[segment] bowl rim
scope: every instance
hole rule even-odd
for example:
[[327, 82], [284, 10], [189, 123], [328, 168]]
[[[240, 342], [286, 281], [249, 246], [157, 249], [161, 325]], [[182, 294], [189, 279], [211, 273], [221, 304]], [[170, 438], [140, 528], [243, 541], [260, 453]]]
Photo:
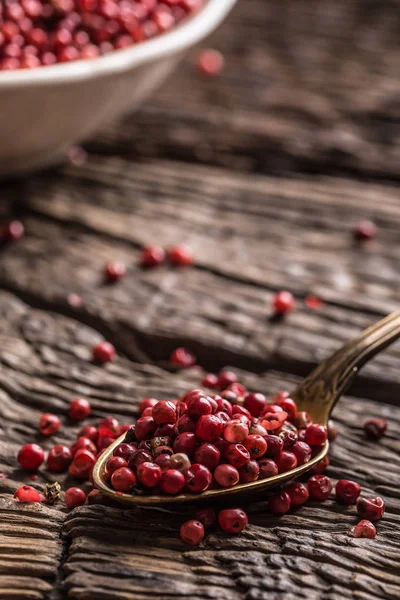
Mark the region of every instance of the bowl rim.
[[220, 24], [237, 0], [208, 0], [205, 6], [194, 15], [175, 28], [150, 40], [134, 45], [128, 48], [114, 51], [104, 56], [93, 59], [82, 60], [31, 69], [0, 72], [0, 88], [17, 87], [43, 85], [65, 84], [89, 80], [125, 72], [146, 62], [162, 57], [166, 57], [179, 52], [201, 40]]

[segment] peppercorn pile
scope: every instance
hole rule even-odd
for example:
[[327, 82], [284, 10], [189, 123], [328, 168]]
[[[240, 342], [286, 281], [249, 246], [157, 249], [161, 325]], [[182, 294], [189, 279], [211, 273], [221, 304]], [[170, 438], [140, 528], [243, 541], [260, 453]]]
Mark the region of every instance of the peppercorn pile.
[[0, 70], [9, 70], [33, 68], [83, 59], [92, 59], [116, 50], [128, 47], [161, 34], [171, 29], [189, 15], [202, 7], [205, 0], [52, 0], [5, 0], [0, 6]]

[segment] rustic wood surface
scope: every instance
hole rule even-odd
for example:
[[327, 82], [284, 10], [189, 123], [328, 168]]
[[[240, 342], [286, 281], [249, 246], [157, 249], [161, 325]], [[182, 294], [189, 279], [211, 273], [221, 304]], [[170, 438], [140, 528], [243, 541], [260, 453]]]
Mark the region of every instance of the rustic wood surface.
[[[147, 598], [255, 600], [398, 600], [400, 596], [400, 475], [399, 344], [393, 346], [367, 366], [333, 413], [340, 433], [333, 446], [328, 474], [335, 480], [344, 477], [358, 480], [364, 493], [384, 495], [388, 508], [375, 540], [353, 540], [346, 532], [356, 521], [354, 508], [345, 509], [332, 501], [311, 503], [278, 519], [267, 514], [264, 501], [249, 504], [250, 526], [238, 537], [212, 532], [200, 547], [191, 550], [180, 542], [177, 531], [190, 510], [123, 509], [99, 504], [66, 511], [62, 502], [54, 507], [16, 504], [11, 495], [22, 482], [41, 488], [55, 478], [42, 469], [34, 482], [16, 466], [16, 453], [23, 442], [38, 441], [37, 422], [41, 412], [51, 411], [63, 416], [63, 429], [43, 446], [72, 441], [78, 429], [64, 417], [72, 396], [89, 397], [94, 412], [88, 423], [111, 413], [127, 423], [134, 419], [141, 396], [170, 397], [200, 383], [199, 369], [173, 373], [167, 361], [171, 349], [183, 343], [196, 352], [202, 366], [214, 370], [229, 363], [249, 387], [271, 393], [291, 387], [340, 344], [391, 310], [399, 310], [400, 282], [399, 122], [398, 33], [400, 14], [398, 0], [282, 0], [243, 0], [209, 43], [223, 50], [227, 69], [214, 80], [200, 79], [193, 70], [193, 52], [146, 107], [120, 125], [109, 128], [88, 145], [89, 161], [82, 167], [70, 167], [1, 186], [0, 220], [15, 216], [23, 219], [27, 235], [17, 244], [0, 248], [0, 598], [23, 600], [143, 600]], [[146, 273], [136, 266], [141, 245], [156, 242], [166, 246], [183, 241], [193, 249], [196, 261], [192, 269], [178, 270], [166, 267]], [[276, 289], [291, 289], [297, 300], [297, 309], [284, 321], [271, 320], [270, 300]], [[104, 337], [116, 344], [119, 358], [103, 368], [90, 363], [91, 345]], [[367, 245], [354, 244], [350, 228], [362, 218], [373, 218], [379, 226], [379, 237]], [[378, 444], [364, 439], [361, 426], [366, 416], [387, 416], [389, 432]], [[100, 272], [107, 259], [121, 259], [128, 264], [128, 274], [118, 285], [105, 286]], [[325, 303], [318, 311], [305, 307], [306, 294], [317, 294]], [[82, 295], [83, 306], [73, 309], [66, 299], [71, 292]]]

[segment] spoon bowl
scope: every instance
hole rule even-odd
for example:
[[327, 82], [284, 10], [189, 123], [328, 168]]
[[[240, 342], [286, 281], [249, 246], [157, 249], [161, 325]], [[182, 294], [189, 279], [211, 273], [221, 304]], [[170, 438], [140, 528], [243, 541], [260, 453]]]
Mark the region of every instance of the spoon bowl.
[[[307, 411], [314, 422], [326, 426], [331, 413], [337, 401], [365, 363], [378, 353], [400, 337], [400, 312], [390, 315], [364, 331], [356, 338], [345, 345], [317, 367], [290, 395], [295, 401], [299, 411]], [[197, 503], [205, 501], [216, 501], [222, 498], [239, 495], [249, 497], [285, 483], [307, 472], [327, 455], [329, 448], [329, 442], [325, 443], [318, 454], [307, 463], [289, 471], [269, 478], [236, 485], [230, 488], [211, 488], [200, 494], [184, 493], [176, 496], [158, 495], [135, 495], [115, 491], [109, 485], [106, 470], [106, 466], [116, 446], [124, 441], [125, 433], [110, 445], [101, 455], [95, 465], [93, 472], [93, 480], [96, 487], [105, 495], [123, 504], [150, 505], [158, 505], [182, 503]]]

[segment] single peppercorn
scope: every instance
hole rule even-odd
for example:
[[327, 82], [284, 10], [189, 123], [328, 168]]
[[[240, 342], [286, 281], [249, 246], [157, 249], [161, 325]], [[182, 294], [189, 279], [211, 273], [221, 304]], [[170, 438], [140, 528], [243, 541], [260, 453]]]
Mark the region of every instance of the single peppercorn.
[[190, 468], [185, 472], [186, 485], [189, 490], [194, 493], [200, 493], [206, 490], [210, 486], [212, 479], [212, 475], [209, 469], [203, 465], [195, 463], [197, 464], [192, 464]]
[[92, 349], [92, 357], [95, 362], [102, 364], [112, 361], [116, 357], [116, 352], [114, 347], [110, 342], [104, 341], [94, 345]]
[[206, 49], [201, 51], [196, 60], [196, 68], [198, 72], [202, 75], [206, 77], [213, 77], [221, 73], [224, 67], [225, 62], [223, 54], [217, 50], [211, 49]]
[[223, 464], [218, 466], [217, 466], [214, 472], [214, 477], [217, 483], [222, 487], [227, 488], [232, 487], [238, 483], [240, 478], [239, 472], [233, 465], [227, 464]]
[[328, 436], [328, 432], [326, 427], [322, 425], [316, 424], [310, 424], [306, 429], [304, 441], [311, 446], [317, 446], [319, 447], [324, 445], [326, 441]]
[[289, 495], [286, 491], [282, 491], [276, 494], [275, 494], [269, 498], [268, 503], [268, 508], [271, 513], [277, 515], [282, 515], [286, 513], [290, 508], [291, 504], [291, 500]]
[[227, 387], [233, 383], [237, 382], [238, 378], [236, 374], [232, 371], [226, 370], [224, 369], [219, 372], [218, 377], [218, 388], [221, 390], [225, 390]]
[[106, 264], [103, 272], [105, 281], [109, 283], [114, 283], [120, 280], [126, 273], [126, 268], [124, 263], [119, 262], [111, 261]]
[[69, 448], [63, 445], [57, 445], [50, 449], [47, 458], [47, 466], [48, 470], [55, 473], [59, 473], [63, 472], [67, 470], [72, 460], [72, 454]]
[[154, 463], [150, 462], [144, 462], [139, 465], [136, 472], [138, 482], [145, 487], [152, 488], [160, 482], [162, 476], [162, 472], [160, 467]]
[[321, 475], [313, 475], [308, 481], [308, 488], [310, 496], [314, 499], [320, 501], [326, 500], [329, 496], [332, 490], [333, 486], [331, 480], [327, 476]]
[[193, 545], [198, 545], [203, 540], [204, 536], [204, 528], [203, 524], [199, 521], [195, 520], [189, 520], [182, 525], [180, 529], [180, 536], [183, 541], [188, 544]]
[[272, 459], [266, 458], [262, 458], [259, 462], [259, 469], [260, 467], [259, 475], [259, 479], [265, 479], [274, 476], [278, 474], [278, 468], [276, 464]]
[[194, 461], [207, 467], [211, 472], [217, 467], [220, 462], [221, 457], [221, 453], [219, 449], [214, 444], [208, 443], [202, 443], [196, 450], [194, 456]]
[[158, 266], [164, 262], [165, 258], [165, 252], [163, 248], [159, 246], [148, 246], [143, 249], [139, 259], [139, 262], [143, 268], [153, 268]]
[[377, 226], [372, 221], [368, 220], [361, 220], [353, 229], [353, 234], [356, 239], [364, 241], [370, 240], [376, 237], [377, 233]]
[[24, 485], [16, 490], [13, 497], [22, 503], [39, 502], [41, 501], [41, 495], [37, 490], [30, 486]]
[[174, 468], [163, 471], [160, 482], [160, 486], [163, 492], [170, 495], [176, 495], [184, 489], [186, 481], [184, 475], [181, 471]]
[[140, 403], [138, 408], [140, 415], [143, 415], [143, 413], [147, 408], [153, 409], [153, 408], [158, 402], [158, 400], [154, 398], [147, 397], [142, 399]]
[[69, 415], [73, 420], [80, 421], [84, 419], [89, 415], [91, 411], [91, 407], [89, 402], [85, 399], [81, 398], [76, 398], [71, 401], [69, 408]]
[[182, 368], [187, 368], [191, 367], [195, 365], [197, 361], [196, 357], [191, 351], [186, 348], [182, 347], [178, 347], [171, 353], [170, 357], [170, 361], [172, 364]]
[[132, 470], [126, 467], [122, 467], [114, 472], [111, 477], [111, 483], [114, 489], [118, 491], [125, 492], [130, 491], [132, 487], [136, 484], [136, 477]]
[[12, 220], [3, 226], [3, 228], [0, 233], [0, 237], [3, 241], [10, 242], [14, 242], [20, 240], [24, 235], [24, 225], [20, 221], [16, 220]]
[[177, 245], [170, 248], [167, 253], [167, 256], [170, 263], [175, 266], [183, 267], [192, 265], [194, 261], [193, 256], [190, 250], [185, 246], [181, 245]]
[[39, 468], [42, 463], [44, 459], [44, 451], [39, 445], [35, 444], [26, 444], [19, 450], [18, 457], [18, 462], [21, 467], [27, 471], [35, 471]]
[[365, 422], [364, 427], [364, 432], [367, 437], [374, 440], [379, 440], [386, 433], [387, 427], [387, 420], [384, 418], [371, 418]]
[[220, 511], [218, 515], [218, 522], [221, 528], [226, 532], [236, 534], [241, 532], [248, 524], [248, 517], [244, 510], [237, 508], [232, 508]]
[[361, 492], [361, 487], [358, 483], [351, 481], [342, 479], [337, 482], [335, 490], [336, 496], [337, 501], [343, 504], [348, 505], [355, 504]]
[[76, 487], [71, 487], [66, 490], [64, 498], [65, 503], [68, 509], [72, 509], [79, 506], [85, 504], [86, 500], [86, 496], [85, 492], [81, 489]]
[[361, 520], [358, 524], [351, 527], [348, 533], [348, 537], [361, 538], [368, 538], [372, 539], [376, 537], [376, 530], [375, 525], [368, 520]]
[[42, 435], [47, 436], [53, 435], [55, 433], [60, 429], [61, 423], [60, 418], [56, 415], [49, 413], [45, 413], [40, 417], [39, 424], [39, 430]]
[[385, 511], [385, 504], [384, 500], [380, 497], [373, 498], [358, 498], [356, 505], [357, 511], [360, 517], [373, 521], [378, 520], [382, 518]]
[[152, 416], [156, 424], [158, 425], [174, 423], [176, 422], [176, 406], [172, 401], [168, 400], [162, 400], [153, 406], [152, 411]]
[[217, 521], [217, 517], [216, 513], [214, 509], [210, 507], [206, 507], [204, 508], [200, 508], [196, 510], [196, 520], [200, 521], [203, 525], [205, 529], [209, 529], [215, 526]]
[[201, 385], [210, 389], [216, 389], [218, 386], [218, 377], [212, 373], [208, 373], [203, 379], [201, 383]]
[[286, 291], [281, 291], [273, 297], [272, 304], [276, 315], [282, 315], [286, 314], [292, 310], [295, 306], [295, 301], [293, 296], [290, 292]]
[[285, 487], [284, 491], [290, 496], [291, 506], [299, 506], [303, 504], [308, 500], [309, 496], [309, 492], [307, 486], [299, 482], [294, 482]]

